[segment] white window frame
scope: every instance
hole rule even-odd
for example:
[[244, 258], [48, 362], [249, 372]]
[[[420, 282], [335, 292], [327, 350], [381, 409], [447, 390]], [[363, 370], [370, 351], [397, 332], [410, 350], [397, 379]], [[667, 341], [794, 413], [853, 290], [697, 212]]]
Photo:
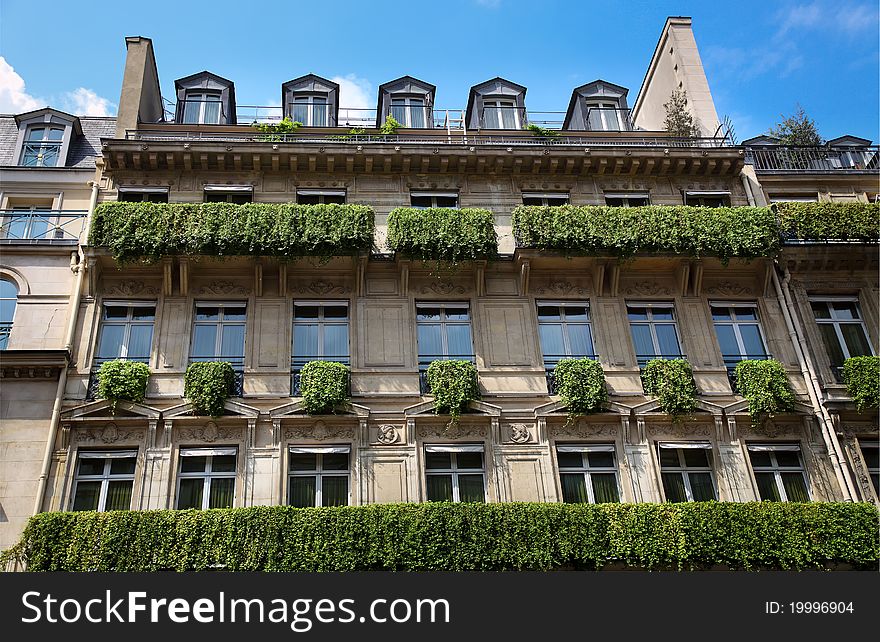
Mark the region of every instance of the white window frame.
[[[390, 109], [389, 114], [405, 127], [410, 128], [414, 128], [412, 114], [414, 109], [421, 109], [423, 116], [423, 125], [419, 128], [424, 128], [428, 127], [427, 107], [427, 102], [423, 97], [397, 96], [390, 96]], [[404, 116], [402, 120], [398, 118], [394, 114], [396, 109], [402, 107]]]
[[[541, 206], [558, 206], [570, 204], [570, 194], [567, 192], [523, 192], [522, 195], [523, 202], [526, 198], [537, 199], [541, 199]], [[564, 200], [564, 203], [551, 203], [550, 200]]]
[[[241, 370], [244, 365], [245, 354], [247, 350], [247, 327], [248, 301], [219, 301], [201, 300], [195, 302], [190, 347], [189, 362], [195, 362], [221, 360], [230, 362], [235, 370]], [[223, 329], [225, 325], [234, 326], [240, 325], [244, 327], [244, 336], [241, 355], [234, 357], [220, 355], [222, 348]], [[214, 355], [193, 355], [195, 332], [195, 327], [199, 326], [215, 325], [218, 330], [215, 337]], [[220, 318], [215, 321], [197, 320], [198, 309], [215, 307], [220, 309]], [[224, 320], [226, 308], [245, 308], [245, 320], [228, 321]]]
[[[633, 300], [627, 300], [625, 303], [627, 310], [627, 314], [629, 314], [629, 308], [634, 307], [647, 308], [648, 312], [648, 319], [643, 321], [636, 321], [627, 319], [630, 329], [630, 337], [635, 352], [636, 348], [631, 328], [633, 324], [641, 325], [645, 325], [649, 326], [654, 352], [649, 358], [686, 358], [682, 348], [681, 336], [678, 328], [677, 319], [674, 302], [667, 303], [661, 302], [645, 302]], [[659, 340], [656, 331], [656, 324], [669, 325], [673, 325], [675, 332], [679, 354], [677, 355], [665, 355], [660, 352]], [[653, 318], [653, 308], [667, 308], [672, 310], [672, 320], [661, 320], [655, 321]], [[636, 353], [637, 360], [639, 355]]]
[[[623, 496], [618, 468], [619, 462], [615, 445], [606, 443], [586, 444], [557, 443], [555, 447], [556, 456], [556, 467], [559, 475], [560, 491], [560, 498], [564, 503], [564, 497], [562, 493], [562, 474], [583, 474], [589, 504], [597, 504], [591, 478], [592, 473], [601, 474], [613, 473], [618, 497], [618, 503], [622, 502]], [[588, 452], [611, 452], [613, 457], [613, 465], [609, 467], [598, 466], [594, 467], [589, 464]], [[559, 452], [581, 453], [581, 467], [560, 467], [558, 456]]]
[[[624, 129], [619, 112], [620, 107], [618, 103], [604, 101], [590, 100], [586, 102], [586, 108], [585, 119], [591, 131], [623, 131]], [[597, 112], [602, 129], [593, 129], [590, 119], [590, 114], [593, 109]]]
[[[716, 342], [718, 339], [716, 323], [727, 324], [732, 326], [735, 339], [739, 350], [739, 354], [729, 356], [738, 356], [741, 360], [750, 356], [746, 351], [743, 339], [741, 333], [740, 324], [745, 325], [757, 325], [758, 331], [764, 350], [763, 355], [750, 355], [753, 356], [762, 356], [762, 358], [770, 358], [767, 341], [763, 330], [757, 302], [750, 302], [710, 301], [709, 304], [711, 316], [712, 308], [726, 308], [731, 310], [731, 319], [722, 321], [712, 320], [713, 326], [716, 336]], [[746, 308], [754, 310], [756, 320], [738, 320], [736, 316], [736, 309]]]
[[[127, 359], [131, 332], [133, 326], [145, 326], [149, 325], [152, 329], [150, 343], [150, 354], [145, 358], [132, 359], [144, 363], [149, 363], [152, 353], [152, 347], [155, 340], [155, 329], [157, 301], [127, 300], [104, 300], [101, 306], [101, 315], [99, 332], [95, 346], [94, 362], [97, 366], [104, 360]], [[120, 355], [116, 357], [102, 358], [98, 356], [98, 350], [100, 346], [104, 330], [108, 326], [124, 326], [122, 341], [120, 347]], [[153, 307], [153, 319], [149, 321], [133, 320], [133, 310], [140, 307]], [[127, 307], [127, 314], [124, 320], [106, 319], [107, 307]]]
[[15, 316], [18, 309], [17, 303], [17, 299], [20, 293], [18, 283], [4, 275], [0, 275], [0, 280], [11, 284], [15, 291], [15, 297], [4, 297], [0, 300], [13, 301], [13, 307], [12, 316], [7, 322], [0, 318], [0, 351], [8, 349], [8, 343], [12, 328], [15, 321]]
[[[35, 123], [27, 126], [25, 131], [18, 165], [25, 167], [60, 167], [62, 151], [64, 147], [64, 140], [67, 134], [66, 127], [60, 125], [56, 123]], [[25, 164], [25, 159], [28, 155], [28, 149], [29, 147], [37, 151], [34, 164]], [[49, 165], [45, 164], [46, 150], [54, 150], [56, 162]], [[34, 140], [30, 138], [31, 132], [37, 129], [44, 129], [43, 138], [40, 140]], [[62, 132], [61, 139], [55, 141], [48, 138], [49, 132], [55, 130]]]
[[[487, 120], [486, 115], [488, 110], [494, 111], [497, 119], [498, 129], [503, 130], [516, 130], [522, 127], [516, 99], [492, 98], [483, 102], [483, 113], [482, 118], [483, 126], [486, 127]], [[506, 109], [512, 110], [514, 118], [514, 126], [511, 128], [504, 127], [504, 114]]]
[[[642, 205], [631, 204], [629, 199], [643, 199], [647, 201], [646, 205], [650, 205], [651, 203], [649, 192], [622, 192], [618, 193], [608, 192], [603, 194], [606, 206], [615, 207], [638, 207]], [[614, 199], [620, 199], [624, 200], [624, 204], [620, 206], [615, 206], [609, 205], [607, 201], [609, 198]]]
[[[297, 120], [294, 116], [296, 112], [296, 107], [306, 105], [307, 118], [301, 122], [303, 126], [324, 127], [328, 127], [330, 102], [327, 95], [308, 94], [304, 95], [294, 95], [291, 104], [291, 119]], [[324, 107], [324, 123], [316, 123], [315, 112], [315, 107], [319, 105]]]
[[[307, 357], [294, 357], [295, 350], [294, 339], [296, 325], [318, 325], [318, 355], [307, 359], [312, 360], [332, 360], [349, 365], [351, 357], [351, 310], [348, 299], [334, 300], [316, 300], [302, 299], [293, 301], [291, 331], [291, 364], [293, 368], [293, 358], [302, 359]], [[324, 352], [324, 331], [326, 326], [345, 325], [348, 329], [348, 354], [342, 361], [340, 357], [327, 357]], [[296, 307], [319, 307], [319, 315], [314, 319], [297, 321]], [[334, 318], [330, 320], [325, 319], [324, 310], [325, 306], [345, 307], [347, 311], [344, 320]]]
[[[541, 346], [542, 358], [547, 368], [547, 356], [543, 344], [540, 340], [540, 325], [562, 325], [564, 356], [558, 355], [550, 355], [562, 358], [597, 358], [595, 351], [595, 338], [593, 334], [591, 310], [589, 300], [543, 300], [539, 299], [534, 302], [539, 330], [539, 342]], [[588, 355], [577, 355], [572, 352], [568, 326], [586, 326], [589, 332], [592, 354]], [[562, 311], [559, 321], [541, 321], [538, 309], [543, 306], [561, 307]], [[582, 307], [586, 308], [587, 317], [586, 321], [575, 320], [571, 322], [567, 320], [565, 313], [566, 307]]]
[[[297, 189], [296, 192], [297, 198], [297, 202], [300, 202], [300, 196], [317, 196], [318, 198], [319, 204], [333, 204], [336, 199], [341, 196], [343, 205], [346, 201], [347, 194], [346, 190], [316, 189]], [[327, 197], [333, 197], [334, 201], [328, 201]]]
[[[695, 501], [690, 479], [690, 473], [709, 473], [712, 484], [714, 499], [718, 500], [718, 488], [712, 464], [712, 451], [710, 442], [658, 442], [658, 461], [661, 477], [661, 489], [667, 502], [665, 488], [662, 478], [662, 474], [679, 474], [683, 479], [687, 503]], [[688, 466], [683, 452], [688, 449], [702, 449], [707, 451], [708, 467], [694, 466]], [[675, 466], [664, 467], [660, 454], [660, 450], [672, 450], [676, 452], [679, 464]]]
[[[426, 486], [425, 491], [427, 502], [427, 477], [432, 476], [451, 476], [452, 482], [453, 502], [460, 503], [459, 475], [481, 475], [484, 499], [484, 503], [488, 501], [488, 496], [485, 447], [481, 444], [424, 444], [424, 453], [433, 452], [441, 452], [450, 453], [450, 468], [428, 468], [426, 460], [425, 467]], [[457, 468], [457, 453], [476, 452], [481, 453], [482, 468]]]
[[[417, 209], [441, 208], [452, 209], [460, 209], [459, 192], [441, 192], [419, 191], [414, 191], [410, 193], [410, 207]], [[455, 206], [442, 206], [437, 204], [437, 198], [456, 198]], [[412, 204], [412, 198], [431, 198], [431, 205], [429, 206], [416, 205]]]
[[[195, 90], [187, 90], [184, 95], [184, 108], [181, 116], [183, 124], [214, 125], [220, 124], [223, 119], [223, 115], [222, 93], [218, 91]], [[216, 122], [207, 122], [205, 119], [206, 111], [206, 107], [208, 103], [216, 103], [218, 106]], [[196, 122], [191, 122], [186, 120], [187, 107], [192, 102], [198, 102], [198, 114]]]
[[[420, 301], [416, 303], [416, 327], [417, 333], [419, 325], [437, 325], [441, 327], [441, 353], [438, 355], [429, 355], [436, 357], [454, 357], [462, 359], [470, 359], [472, 362], [475, 358], [473, 339], [473, 316], [469, 301], [424, 302]], [[468, 355], [450, 355], [448, 347], [448, 337], [446, 329], [449, 325], [466, 325], [470, 327], [471, 345], [472, 352]], [[437, 321], [418, 321], [419, 311], [422, 308], [441, 308], [440, 319]], [[446, 307], [457, 308], [465, 307], [468, 313], [468, 317], [467, 321], [453, 320], [446, 319]], [[420, 360], [421, 353], [417, 344], [417, 352]]]
[[[237, 495], [237, 471], [239, 464], [238, 451], [237, 447], [208, 447], [204, 448], [195, 447], [191, 448], [180, 448], [178, 460], [175, 508], [179, 507], [180, 495], [180, 484], [182, 479], [191, 479], [198, 478], [203, 480], [202, 495], [202, 510], [207, 510], [210, 504], [211, 484], [214, 479], [233, 479], [233, 507], [235, 507]], [[235, 456], [235, 470], [225, 472], [216, 472], [212, 470], [214, 456], [230, 456]], [[203, 471], [193, 472], [182, 472], [182, 466], [184, 457], [206, 457], [206, 467]]]
[[[749, 456], [749, 464], [753, 473], [773, 473], [780, 501], [789, 501], [782, 480], [781, 473], [801, 472], [808, 500], [812, 499], [802, 451], [798, 444], [781, 444], [751, 443], [746, 445], [749, 452], [769, 452], [771, 457], [771, 466], [755, 466], [752, 462], [751, 456]], [[775, 451], [797, 452], [799, 463], [799, 467], [780, 466], [777, 461]], [[765, 501], [760, 498], [760, 492], [755, 478], [756, 491], [758, 490], [759, 501]]]
[[[351, 447], [347, 445], [321, 446], [307, 446], [291, 445], [287, 448], [289, 454], [303, 453], [316, 455], [316, 469], [308, 471], [291, 470], [288, 458], [288, 476], [287, 505], [291, 505], [290, 501], [291, 477], [316, 477], [314, 507], [323, 507], [323, 477], [345, 477], [348, 489], [346, 505], [351, 505], [352, 490], [351, 483]], [[348, 457], [348, 466], [344, 472], [339, 470], [323, 470], [323, 455], [329, 453], [345, 453]]]
[[[867, 330], [862, 313], [858, 297], [814, 297], [812, 296], [808, 298], [811, 306], [811, 312], [817, 325], [833, 325], [839, 346], [843, 354], [845, 359], [852, 358], [840, 327], [842, 324], [853, 325], [858, 324], [861, 328], [872, 356], [875, 354], [874, 348]], [[840, 319], [836, 318], [836, 312], [833, 306], [828, 304], [836, 302], [852, 303], [859, 318], [853, 319]], [[821, 303], [825, 304], [831, 316], [829, 319], [820, 319], [816, 317], [812, 307], [812, 303]]]
[[[74, 481], [69, 503], [69, 510], [73, 510], [75, 503], [79, 483], [101, 481], [101, 487], [96, 512], [105, 512], [108, 488], [111, 481], [130, 481], [132, 485], [132, 502], [134, 498], [134, 482], [137, 471], [138, 450], [111, 450], [109, 451], [79, 451], [75, 462]], [[104, 468], [101, 475], [79, 475], [79, 465], [81, 459], [104, 459]], [[129, 474], [111, 474], [112, 459], [135, 458], [135, 471]]]

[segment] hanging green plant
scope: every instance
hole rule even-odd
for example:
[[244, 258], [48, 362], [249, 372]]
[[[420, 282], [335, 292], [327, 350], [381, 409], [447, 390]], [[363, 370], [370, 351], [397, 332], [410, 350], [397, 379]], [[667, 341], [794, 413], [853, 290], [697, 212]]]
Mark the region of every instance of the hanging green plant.
[[474, 364], [468, 361], [460, 360], [438, 360], [431, 363], [427, 371], [427, 379], [431, 393], [434, 397], [434, 408], [436, 414], [450, 414], [452, 423], [457, 421], [462, 411], [466, 409], [469, 402], [480, 398], [479, 391], [477, 370]]
[[830, 202], [781, 202], [773, 205], [779, 216], [783, 236], [791, 239], [820, 241], [831, 240], [847, 240], [855, 242], [872, 242], [880, 239], [880, 203]]
[[300, 372], [300, 390], [307, 412], [312, 415], [333, 413], [336, 407], [345, 404], [349, 398], [349, 388], [350, 368], [346, 365], [341, 363], [324, 361], [313, 361], [305, 364]]
[[764, 360], [745, 360], [738, 363], [735, 372], [738, 392], [749, 402], [749, 412], [752, 417], [753, 421], [765, 416], [772, 416], [778, 413], [791, 412], [794, 408], [795, 397], [790, 387], [788, 375], [783, 365], [774, 358]]
[[223, 414], [225, 402], [230, 395], [234, 384], [235, 373], [230, 363], [221, 361], [212, 362], [194, 362], [189, 365], [184, 376], [184, 395], [192, 405], [193, 413], [197, 415], [209, 415], [216, 418]]
[[259, 123], [254, 121], [251, 126], [266, 135], [255, 137], [258, 142], [280, 142], [284, 140], [286, 135], [295, 133], [304, 124], [298, 121], [293, 121], [289, 116], [285, 116], [282, 120], [276, 123]]
[[147, 364], [132, 361], [120, 360], [105, 361], [98, 370], [98, 380], [97, 397], [111, 401], [114, 413], [116, 402], [121, 400], [139, 403], [144, 400], [150, 375], [150, 370]]
[[862, 413], [871, 410], [876, 411], [880, 405], [880, 356], [858, 356], [849, 358], [844, 362], [843, 371], [843, 378], [847, 388], [847, 394], [852, 398], [857, 410]]
[[697, 395], [697, 390], [690, 364], [684, 359], [651, 359], [645, 366], [641, 375], [644, 391], [647, 395], [656, 397], [663, 412], [675, 417], [691, 414], [696, 409]]
[[560, 359], [553, 371], [553, 378], [557, 392], [567, 407], [570, 415], [595, 413], [601, 411], [608, 398], [603, 368], [598, 361], [586, 358]]
[[462, 209], [446, 208], [395, 208], [388, 216], [388, 248], [410, 258], [428, 261], [442, 261], [453, 263], [470, 260], [496, 258], [498, 251], [497, 236], [492, 213], [488, 210], [469, 208]]
[[380, 133], [386, 135], [391, 135], [396, 134], [397, 130], [403, 126], [400, 122], [398, 122], [390, 113], [386, 118], [384, 122], [379, 128]]

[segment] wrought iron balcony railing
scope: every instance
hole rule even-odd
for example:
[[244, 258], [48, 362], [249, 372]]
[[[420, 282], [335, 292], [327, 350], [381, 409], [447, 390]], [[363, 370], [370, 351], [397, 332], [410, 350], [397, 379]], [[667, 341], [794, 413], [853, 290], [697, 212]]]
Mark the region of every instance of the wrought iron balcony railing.
[[87, 210], [40, 210], [8, 209], [0, 211], [0, 243], [7, 244], [74, 244], [78, 242], [85, 228], [87, 217]]
[[135, 358], [109, 357], [107, 358], [96, 358], [93, 360], [92, 369], [90, 370], [85, 399], [87, 401], [91, 401], [97, 398], [98, 385], [99, 385], [98, 375], [101, 365], [106, 362], [111, 361], [130, 361], [144, 363], [149, 363], [149, 357]]
[[11, 332], [12, 324], [11, 322], [2, 322], [0, 325], [0, 350], [4, 350], [7, 349], [9, 337]]
[[763, 360], [772, 359], [771, 355], [764, 353], [759, 353], [755, 354], [723, 354], [722, 356], [731, 388], [734, 394], [738, 394], [738, 388], [735, 370], [738, 363], [747, 360]]
[[590, 107], [587, 111], [585, 119], [586, 128], [590, 131], [629, 131], [633, 129], [630, 110], [626, 109], [606, 107]]
[[880, 146], [840, 147], [802, 147], [760, 146], [758, 147], [747, 147], [745, 151], [745, 162], [754, 166], [757, 172], [778, 173], [794, 172], [809, 173], [880, 172]]
[[178, 102], [177, 109], [182, 109], [180, 116], [182, 123], [191, 124], [221, 124], [227, 122], [227, 117], [223, 102], [219, 100], [202, 100], [187, 99]]
[[431, 394], [430, 385], [427, 376], [427, 371], [430, 365], [434, 361], [457, 360], [468, 361], [475, 364], [475, 355], [471, 353], [469, 354], [457, 354], [433, 355], [419, 354], [419, 385], [421, 394]]

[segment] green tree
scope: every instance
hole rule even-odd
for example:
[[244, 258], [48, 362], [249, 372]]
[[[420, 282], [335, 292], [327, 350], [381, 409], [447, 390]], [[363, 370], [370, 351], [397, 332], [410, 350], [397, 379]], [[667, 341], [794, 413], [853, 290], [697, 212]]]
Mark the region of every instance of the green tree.
[[780, 115], [781, 121], [768, 131], [768, 135], [780, 139], [780, 144], [794, 146], [820, 146], [825, 142], [820, 134], [814, 120], [810, 119], [802, 107], [798, 104], [794, 115], [788, 116]]
[[680, 137], [701, 137], [701, 132], [696, 120], [687, 107], [688, 102], [686, 90], [681, 89], [677, 89], [672, 91], [668, 102], [664, 104], [666, 115], [664, 126], [666, 131]]

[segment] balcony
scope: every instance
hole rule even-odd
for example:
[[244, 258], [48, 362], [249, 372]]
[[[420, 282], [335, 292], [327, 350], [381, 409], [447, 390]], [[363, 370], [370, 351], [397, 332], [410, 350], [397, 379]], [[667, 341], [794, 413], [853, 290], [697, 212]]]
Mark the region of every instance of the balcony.
[[735, 394], [739, 394], [736, 373], [736, 367], [739, 362], [746, 360], [763, 360], [772, 359], [771, 355], [764, 353], [758, 354], [723, 354], [722, 356], [731, 390]]
[[558, 390], [554, 375], [555, 369], [559, 362], [564, 359], [580, 359], [585, 358], [587, 359], [598, 360], [598, 355], [594, 354], [586, 354], [582, 355], [544, 355], [545, 365], [545, 375], [548, 394], [553, 395], [558, 394]]
[[863, 173], [875, 174], [880, 172], [880, 146], [840, 147], [797, 147], [761, 146], [745, 148], [745, 162], [754, 166], [756, 172], [769, 174], [782, 173], [824, 174]]
[[[346, 365], [350, 365], [350, 359], [347, 357], [320, 357], [316, 356], [304, 358], [295, 358], [291, 359], [291, 380], [290, 393], [292, 397], [301, 397], [301, 372], [303, 367], [308, 363], [312, 361], [326, 361], [340, 363]], [[348, 381], [348, 396], [351, 397], [351, 377], [349, 374]]]
[[87, 210], [65, 210], [9, 209], [0, 211], [0, 244], [76, 245], [84, 231], [87, 218]]
[[455, 360], [468, 361], [475, 364], [475, 354], [457, 354], [435, 355], [427, 355], [419, 354], [419, 382], [420, 394], [431, 394], [431, 390], [427, 375], [427, 370], [432, 362], [441, 360], [444, 361]]

